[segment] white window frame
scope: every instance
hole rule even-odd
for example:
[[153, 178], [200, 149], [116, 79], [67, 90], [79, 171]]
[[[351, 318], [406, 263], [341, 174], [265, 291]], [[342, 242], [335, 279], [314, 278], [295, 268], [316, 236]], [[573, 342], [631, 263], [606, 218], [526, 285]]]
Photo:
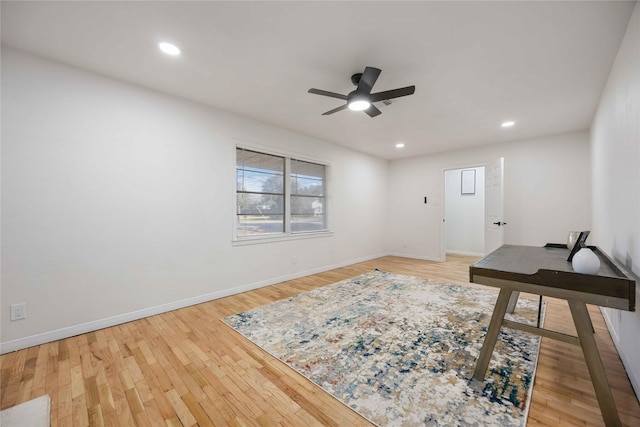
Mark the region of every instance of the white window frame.
[[[284, 180], [284, 187], [285, 191], [284, 202], [284, 232], [280, 233], [271, 233], [262, 235], [242, 236], [237, 236], [237, 188], [236, 177], [234, 176], [233, 192], [234, 202], [232, 241], [233, 245], [239, 245], [265, 243], [282, 241], [324, 237], [332, 236], [330, 215], [331, 205], [330, 199], [331, 190], [330, 186], [331, 180], [331, 164], [323, 160], [310, 158], [307, 156], [295, 153], [278, 151], [268, 148], [251, 144], [236, 144], [234, 151], [235, 166], [234, 169], [234, 175], [236, 174], [237, 162], [237, 149], [243, 149], [263, 154], [284, 157], [285, 161]], [[323, 207], [324, 211], [326, 228], [322, 230], [312, 231], [291, 232], [291, 160], [293, 159], [325, 166], [324, 196], [325, 206]]]

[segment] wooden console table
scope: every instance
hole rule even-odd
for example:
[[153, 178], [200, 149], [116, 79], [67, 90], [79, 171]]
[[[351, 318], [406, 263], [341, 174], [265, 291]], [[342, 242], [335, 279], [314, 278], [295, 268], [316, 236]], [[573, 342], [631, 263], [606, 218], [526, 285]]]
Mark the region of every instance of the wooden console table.
[[[470, 266], [470, 282], [501, 288], [473, 375], [476, 380], [484, 381], [486, 373], [500, 329], [504, 326], [581, 346], [589, 371], [604, 421], [607, 426], [621, 426], [620, 420], [593, 334], [593, 327], [585, 304], [590, 304], [630, 311], [635, 311], [635, 280], [597, 247], [591, 247], [601, 260], [600, 271], [595, 275], [580, 274], [573, 271], [571, 263], [567, 261], [570, 251], [562, 244], [548, 244], [544, 247], [505, 245]], [[578, 337], [504, 319], [505, 313], [515, 306], [519, 292], [524, 292], [567, 300], [577, 332]]]

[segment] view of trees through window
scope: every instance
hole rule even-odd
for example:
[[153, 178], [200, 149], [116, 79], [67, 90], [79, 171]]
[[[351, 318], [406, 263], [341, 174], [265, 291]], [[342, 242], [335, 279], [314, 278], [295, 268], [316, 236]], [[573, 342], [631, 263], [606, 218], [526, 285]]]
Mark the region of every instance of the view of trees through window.
[[309, 162], [238, 148], [236, 152], [237, 210], [236, 234], [240, 237], [279, 233], [296, 233], [326, 230], [326, 166]]

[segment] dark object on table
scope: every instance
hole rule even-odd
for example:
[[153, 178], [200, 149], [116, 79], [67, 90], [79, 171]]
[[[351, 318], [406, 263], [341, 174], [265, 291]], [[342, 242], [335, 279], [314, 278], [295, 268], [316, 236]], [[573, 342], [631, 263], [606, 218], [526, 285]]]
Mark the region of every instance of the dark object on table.
[[587, 238], [590, 233], [590, 230], [586, 230], [581, 232], [575, 244], [571, 250], [570, 254], [567, 260], [568, 262], [572, 261], [574, 256], [578, 251], [584, 247], [585, 247], [585, 243]]

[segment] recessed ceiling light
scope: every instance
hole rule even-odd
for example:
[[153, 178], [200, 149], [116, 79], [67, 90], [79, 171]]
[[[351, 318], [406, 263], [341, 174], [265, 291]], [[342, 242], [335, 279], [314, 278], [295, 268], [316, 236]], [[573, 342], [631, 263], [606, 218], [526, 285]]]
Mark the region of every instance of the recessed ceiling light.
[[399, 148], [404, 148], [405, 146], [405, 144], [401, 142], [394, 145], [396, 146], [394, 147]]
[[501, 125], [504, 129], [506, 127], [510, 127], [516, 124], [515, 123], [514, 121], [506, 121], [501, 124]]
[[158, 45], [159, 49], [165, 53], [169, 55], [174, 56], [180, 55], [181, 51], [177, 46], [171, 43], [165, 42], [160, 42]]

